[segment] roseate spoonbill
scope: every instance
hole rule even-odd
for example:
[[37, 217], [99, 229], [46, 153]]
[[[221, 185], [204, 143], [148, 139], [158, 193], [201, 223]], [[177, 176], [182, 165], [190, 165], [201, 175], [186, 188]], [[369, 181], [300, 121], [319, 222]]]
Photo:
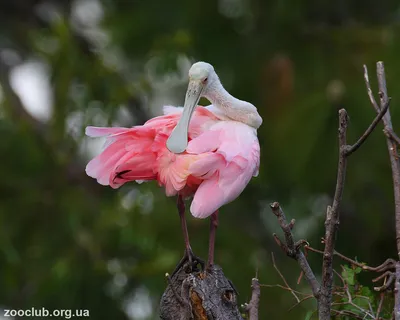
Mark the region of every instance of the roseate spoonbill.
[[[101, 184], [117, 188], [130, 181], [142, 181], [157, 180], [160, 185], [165, 187], [167, 196], [178, 196], [177, 205], [185, 242], [185, 255], [180, 264], [186, 259], [200, 261], [193, 253], [190, 246], [185, 217], [185, 206], [182, 198], [193, 196], [190, 211], [194, 217], [203, 218], [211, 216], [208, 260], [207, 269], [214, 263], [214, 254], [215, 235], [218, 224], [218, 209], [238, 197], [252, 178], [258, 175], [260, 156], [260, 149], [256, 131], [262, 123], [262, 119], [258, 113], [256, 107], [250, 103], [235, 98], [224, 89], [212, 65], [204, 62], [197, 62], [189, 69], [189, 83], [183, 108], [168, 106], [164, 107], [164, 115], [149, 120], [143, 125], [130, 128], [114, 127], [110, 128], [86, 127], [86, 135], [93, 137], [107, 136], [106, 146], [102, 153], [89, 162], [86, 168], [86, 173], [97, 180]], [[196, 106], [201, 97], [207, 98], [212, 104], [206, 107]]]

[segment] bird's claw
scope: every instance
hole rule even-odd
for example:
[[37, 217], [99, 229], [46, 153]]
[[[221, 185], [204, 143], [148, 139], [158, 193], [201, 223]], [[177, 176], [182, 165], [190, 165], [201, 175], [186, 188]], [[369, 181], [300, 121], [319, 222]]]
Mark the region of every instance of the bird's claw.
[[192, 272], [197, 270], [198, 265], [202, 266], [201, 267], [201, 271], [204, 271], [205, 263], [202, 259], [195, 255], [191, 249], [191, 248], [187, 249], [186, 248], [184, 255], [180, 261], [177, 265], [171, 276], [171, 279], [182, 267], [186, 267], [185, 272], [188, 273], [192, 273]]

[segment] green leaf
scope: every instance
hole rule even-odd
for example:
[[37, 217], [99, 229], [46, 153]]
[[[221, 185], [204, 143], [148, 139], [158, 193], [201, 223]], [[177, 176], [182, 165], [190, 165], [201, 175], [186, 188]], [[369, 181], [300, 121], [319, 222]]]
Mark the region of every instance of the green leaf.
[[364, 309], [367, 309], [368, 311], [369, 303], [370, 299], [368, 300], [364, 298], [359, 297], [355, 297], [353, 300], [354, 303], [358, 306]]
[[354, 273], [357, 274], [361, 273], [362, 270], [364, 270], [360, 267], [356, 267], [354, 270]]
[[342, 276], [345, 281], [348, 285], [354, 285], [355, 283], [355, 274], [356, 274], [355, 270], [345, 265], [346, 266], [343, 266]]
[[308, 311], [304, 319], [305, 320], [310, 320], [311, 319], [314, 312], [310, 310], [311, 311]]
[[374, 297], [374, 292], [368, 287], [362, 286], [359, 292], [360, 295], [363, 296], [370, 298], [372, 302], [374, 300], [375, 296]]

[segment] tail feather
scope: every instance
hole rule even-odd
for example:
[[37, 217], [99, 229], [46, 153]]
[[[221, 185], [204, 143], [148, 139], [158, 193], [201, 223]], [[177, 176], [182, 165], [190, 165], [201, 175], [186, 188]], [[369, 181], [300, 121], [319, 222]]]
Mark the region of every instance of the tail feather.
[[156, 156], [150, 148], [154, 140], [154, 130], [142, 127], [124, 128], [117, 127], [109, 128], [87, 127], [86, 134], [92, 137], [98, 137], [107, 136], [104, 149], [100, 154], [90, 161], [86, 167], [86, 171], [87, 175], [96, 179], [101, 185], [109, 185], [113, 188], [118, 188], [128, 181], [141, 180], [151, 180], [155, 178], [154, 169], [154, 164]]
[[88, 126], [85, 130], [85, 134], [90, 137], [101, 137], [106, 136], [113, 135], [126, 132], [129, 129], [121, 127], [101, 127]]
[[156, 159], [156, 155], [150, 151], [139, 153], [135, 153], [129, 160], [125, 161], [121, 161], [121, 164], [116, 167], [109, 177], [109, 185], [114, 188], [118, 188], [125, 183], [131, 181], [141, 180], [143, 181], [156, 179], [157, 175], [155, 174], [154, 165]]
[[119, 148], [114, 143], [105, 150], [99, 155], [89, 162], [86, 167], [86, 171], [87, 175], [93, 178], [97, 179], [98, 183], [104, 185], [108, 185], [109, 175], [110, 173], [116, 165], [120, 158], [125, 154], [125, 150]]

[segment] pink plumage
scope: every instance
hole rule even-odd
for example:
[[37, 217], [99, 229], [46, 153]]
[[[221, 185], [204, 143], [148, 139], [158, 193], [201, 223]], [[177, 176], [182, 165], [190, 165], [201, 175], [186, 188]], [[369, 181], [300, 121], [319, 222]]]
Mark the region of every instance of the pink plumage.
[[169, 151], [166, 146], [166, 141], [177, 124], [182, 112], [182, 108], [170, 107], [164, 107], [164, 115], [147, 121], [144, 125], [131, 128], [104, 128], [90, 127], [86, 128], [86, 135], [93, 137], [107, 136], [107, 140], [103, 152], [89, 162], [86, 168], [86, 173], [97, 180], [101, 185], [109, 185], [113, 188], [117, 188], [130, 181], [142, 181], [157, 180], [159, 184], [165, 188], [167, 196], [181, 195], [185, 197], [194, 196], [190, 210], [193, 216], [199, 218], [207, 218], [222, 206], [232, 201], [239, 196], [249, 182], [252, 176], [257, 176], [259, 167], [260, 149], [256, 129], [241, 122], [230, 120], [223, 118], [205, 107], [198, 106], [195, 110], [190, 122], [188, 137], [189, 141], [186, 151], [180, 154], [176, 154]]

